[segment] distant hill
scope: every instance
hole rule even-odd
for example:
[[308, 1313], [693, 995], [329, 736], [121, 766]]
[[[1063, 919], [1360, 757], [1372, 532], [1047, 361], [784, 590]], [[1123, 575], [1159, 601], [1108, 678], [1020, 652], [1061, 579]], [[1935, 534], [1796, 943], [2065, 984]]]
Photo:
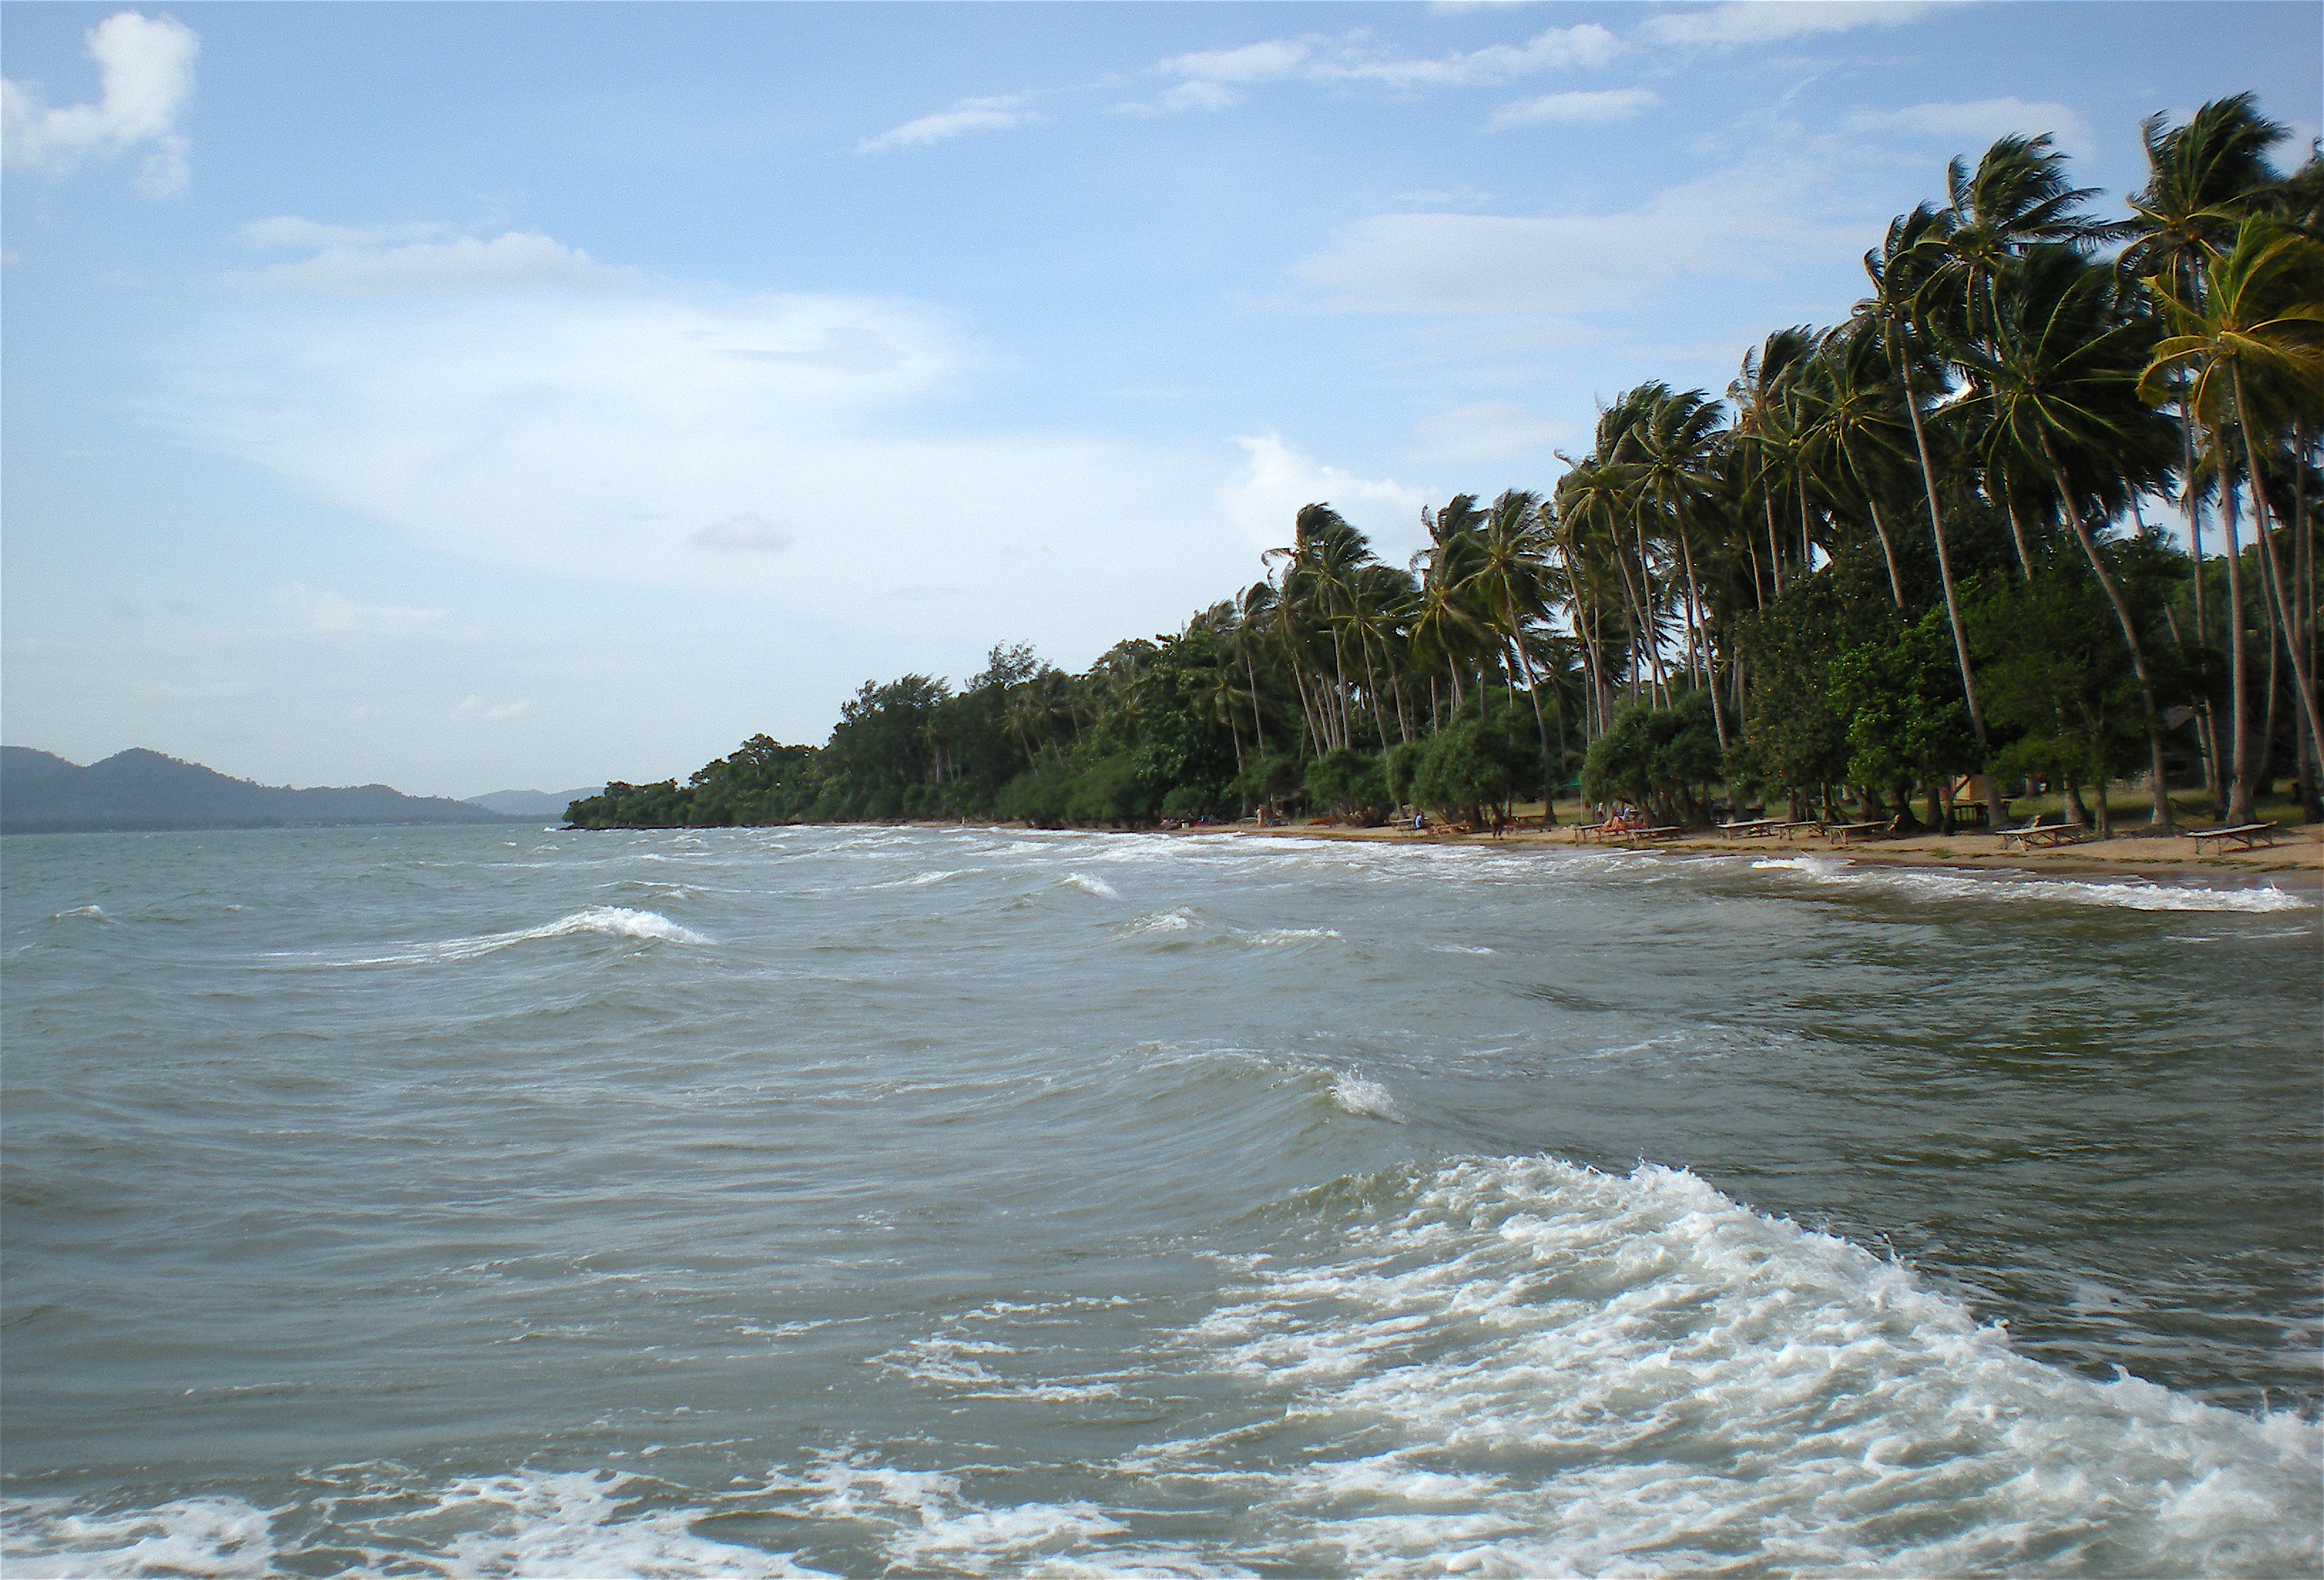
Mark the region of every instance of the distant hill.
[[220, 829], [247, 827], [483, 823], [508, 821], [490, 808], [447, 799], [408, 797], [384, 785], [300, 790], [263, 786], [143, 749], [130, 749], [85, 768], [42, 751], [0, 746], [0, 832], [23, 833], [114, 830]]
[[546, 818], [563, 819], [567, 808], [574, 800], [595, 797], [603, 793], [603, 784], [558, 792], [547, 792], [527, 790], [508, 790], [466, 799], [465, 804], [484, 808], [501, 814], [530, 819]]

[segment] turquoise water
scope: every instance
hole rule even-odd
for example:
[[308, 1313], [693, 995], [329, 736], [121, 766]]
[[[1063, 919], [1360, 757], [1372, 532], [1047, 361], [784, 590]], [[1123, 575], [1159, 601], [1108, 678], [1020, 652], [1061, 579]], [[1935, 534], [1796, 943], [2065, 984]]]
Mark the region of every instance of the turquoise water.
[[2319, 910], [2314, 894], [1882, 871], [1836, 861], [974, 830], [803, 829], [580, 835], [484, 828], [19, 837], [5, 844], [5, 1371], [8, 1575], [63, 1574], [2292, 1574], [2323, 1566]]

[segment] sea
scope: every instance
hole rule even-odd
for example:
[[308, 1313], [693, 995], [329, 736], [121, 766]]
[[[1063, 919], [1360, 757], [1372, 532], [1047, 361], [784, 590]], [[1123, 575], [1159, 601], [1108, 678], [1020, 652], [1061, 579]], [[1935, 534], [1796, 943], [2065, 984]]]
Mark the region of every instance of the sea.
[[5, 1110], [0, 1157], [0, 1449], [7, 1576], [2289, 1575], [2324, 1570], [2324, 915], [2313, 889], [1899, 869], [1775, 848], [1759, 856], [1254, 836], [869, 827], [594, 833], [508, 827], [14, 836], [0, 849]]

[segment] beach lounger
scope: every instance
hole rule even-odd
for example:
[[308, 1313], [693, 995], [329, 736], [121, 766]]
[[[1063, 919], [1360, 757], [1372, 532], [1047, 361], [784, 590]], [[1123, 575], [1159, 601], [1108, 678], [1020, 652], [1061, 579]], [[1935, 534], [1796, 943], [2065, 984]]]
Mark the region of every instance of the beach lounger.
[[2246, 851], [2253, 850], [2257, 844], [2273, 845], [2277, 836], [2277, 825], [2270, 821], [2200, 830], [2184, 830], [2185, 835], [2194, 840], [2199, 853], [2207, 840], [2223, 845], [2231, 841]]
[[1844, 845], [1860, 838], [1870, 838], [1894, 832], [1897, 826], [1897, 818], [1888, 820], [1826, 826], [1823, 831], [1827, 838], [1836, 843]]
[[1754, 837], [1770, 835], [1784, 825], [1781, 819], [1760, 818], [1719, 824], [1718, 831], [1723, 834], [1742, 837]]
[[2087, 826], [2061, 822], [2049, 823], [2037, 819], [2017, 827], [2003, 830], [2001, 848], [2024, 850], [2052, 847], [2080, 842], [2090, 833]]

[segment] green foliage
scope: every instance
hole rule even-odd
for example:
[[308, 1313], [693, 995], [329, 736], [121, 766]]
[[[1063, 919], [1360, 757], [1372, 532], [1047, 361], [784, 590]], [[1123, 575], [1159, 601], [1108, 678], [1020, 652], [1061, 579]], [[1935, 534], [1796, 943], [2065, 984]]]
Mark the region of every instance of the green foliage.
[[1659, 820], [1694, 820], [1702, 815], [1701, 791], [1717, 782], [1724, 766], [1707, 695], [1697, 691], [1681, 696], [1666, 709], [1638, 703], [1624, 709], [1589, 750], [1582, 771], [1583, 799], [1597, 802], [1626, 801], [1652, 808]]
[[1914, 624], [1895, 625], [1884, 639], [1849, 645], [1831, 660], [1830, 698], [1846, 722], [1847, 778], [1858, 783], [1885, 787], [1905, 786], [1975, 771], [1979, 766], [1978, 744], [1970, 725], [1956, 655], [1944, 610], [1932, 607]]
[[1374, 821], [1384, 818], [1390, 800], [1379, 757], [1341, 747], [1308, 764], [1305, 781], [1312, 805], [1321, 811]]
[[1410, 766], [1409, 793], [1414, 803], [1437, 808], [1445, 817], [1463, 818], [1473, 826], [1505, 815], [1523, 788], [1538, 780], [1538, 750], [1530, 743], [1518, 743], [1495, 723], [1471, 715], [1424, 741]]

